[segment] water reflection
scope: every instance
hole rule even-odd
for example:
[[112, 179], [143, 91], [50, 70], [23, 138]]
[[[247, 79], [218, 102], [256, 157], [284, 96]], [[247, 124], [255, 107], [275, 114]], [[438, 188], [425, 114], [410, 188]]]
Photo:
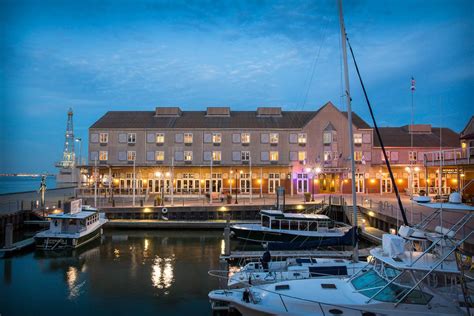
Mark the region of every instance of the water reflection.
[[[151, 278], [153, 286], [160, 289], [167, 289], [173, 284], [174, 280], [174, 272], [173, 270], [174, 256], [167, 258], [163, 258], [156, 256], [153, 262], [152, 269], [152, 273]], [[164, 293], [167, 294], [167, 292]]]
[[68, 287], [68, 293], [69, 291], [68, 298], [70, 300], [74, 300], [78, 298], [81, 294], [81, 289], [85, 284], [85, 280], [79, 283], [79, 273], [77, 268], [72, 266], [71, 265], [66, 273], [66, 279]]

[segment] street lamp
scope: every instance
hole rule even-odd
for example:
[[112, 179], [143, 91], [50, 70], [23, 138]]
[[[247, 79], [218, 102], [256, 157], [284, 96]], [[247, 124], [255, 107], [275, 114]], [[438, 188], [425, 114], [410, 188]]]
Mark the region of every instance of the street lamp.
[[237, 169], [235, 169], [234, 178], [235, 176], [236, 188], [235, 203], [236, 204], [238, 204], [238, 196], [237, 181]]
[[319, 174], [321, 172], [321, 168], [319, 167], [309, 168], [310, 167], [306, 168], [306, 170], [307, 173], [311, 172], [312, 174], [312, 191], [311, 202], [313, 202], [315, 201], [314, 196], [315, 178], [315, 176]]

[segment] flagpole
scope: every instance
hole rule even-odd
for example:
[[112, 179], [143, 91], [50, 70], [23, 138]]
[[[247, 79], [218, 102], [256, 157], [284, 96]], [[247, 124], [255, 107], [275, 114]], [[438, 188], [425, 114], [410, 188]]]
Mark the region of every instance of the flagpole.
[[413, 139], [414, 117], [414, 92], [416, 88], [415, 85], [415, 80], [413, 76], [411, 78], [411, 128], [409, 128], [411, 144], [412, 160], [408, 163], [410, 163], [410, 171], [409, 175], [410, 179], [410, 189], [411, 211], [411, 221], [413, 224], [413, 189], [414, 191], [413, 184], [414, 176], [413, 174], [414, 170], [413, 165], [417, 162], [413, 162]]

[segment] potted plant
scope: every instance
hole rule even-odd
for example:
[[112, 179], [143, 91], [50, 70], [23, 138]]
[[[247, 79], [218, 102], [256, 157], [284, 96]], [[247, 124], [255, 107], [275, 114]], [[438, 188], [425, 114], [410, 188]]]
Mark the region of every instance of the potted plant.
[[162, 199], [160, 195], [157, 195], [155, 198], [155, 206], [161, 206], [163, 202]]
[[310, 202], [311, 200], [311, 193], [307, 192], [305, 192], [304, 195], [305, 202]]

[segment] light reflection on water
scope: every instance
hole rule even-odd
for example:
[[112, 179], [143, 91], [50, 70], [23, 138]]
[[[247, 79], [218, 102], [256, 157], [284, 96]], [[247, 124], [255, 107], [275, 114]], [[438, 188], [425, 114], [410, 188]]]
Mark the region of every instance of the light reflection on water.
[[[151, 278], [153, 286], [159, 289], [166, 289], [170, 287], [174, 281], [173, 272], [173, 268], [174, 256], [167, 258], [163, 258], [156, 256], [153, 263], [152, 269], [152, 273]], [[166, 291], [165, 294], [169, 294]]]
[[[130, 231], [126, 230], [110, 231], [105, 230], [105, 237], [69, 253], [43, 252], [29, 252], [10, 259], [0, 260], [0, 312], [5, 315], [37, 315], [38, 311], [34, 306], [55, 306], [53, 311], [47, 310], [50, 316], [61, 315], [61, 311], [68, 310], [68, 316], [97, 314], [104, 315], [135, 314], [140, 310], [140, 315], [211, 315], [207, 295], [209, 291], [218, 287], [218, 280], [208, 276], [207, 270], [219, 269], [219, 256], [222, 245], [222, 231]], [[29, 296], [29, 304], [24, 304], [24, 295]]]

